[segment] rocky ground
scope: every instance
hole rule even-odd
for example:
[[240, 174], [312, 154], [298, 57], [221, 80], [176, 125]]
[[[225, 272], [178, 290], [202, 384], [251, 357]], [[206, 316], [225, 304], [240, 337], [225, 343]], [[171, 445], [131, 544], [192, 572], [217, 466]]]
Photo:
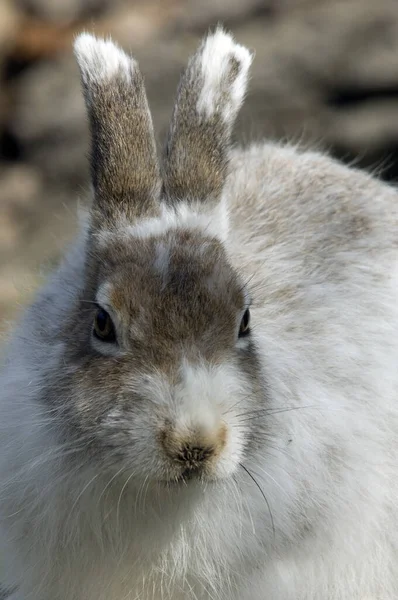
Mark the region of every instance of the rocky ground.
[[322, 146], [346, 161], [354, 161], [367, 168], [379, 168], [383, 177], [395, 179], [398, 174], [398, 0], [0, 0], [0, 61], [2, 82], [0, 88], [0, 330], [4, 330], [33, 292], [76, 229], [75, 209], [78, 197], [84, 198], [87, 187], [87, 127], [78, 73], [71, 51], [73, 35], [83, 29], [111, 35], [138, 58], [145, 76], [148, 94], [160, 146], [163, 140], [180, 71], [204, 30], [220, 21], [233, 31], [238, 40], [256, 51], [249, 96], [237, 126], [237, 139], [244, 143], [254, 138], [298, 139]]

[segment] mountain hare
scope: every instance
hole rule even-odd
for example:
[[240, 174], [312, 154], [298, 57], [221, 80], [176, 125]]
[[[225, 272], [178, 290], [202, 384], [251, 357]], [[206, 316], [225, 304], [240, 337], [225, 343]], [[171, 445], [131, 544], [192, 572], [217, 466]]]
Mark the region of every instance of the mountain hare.
[[91, 127], [93, 200], [79, 239], [26, 314], [10, 343], [0, 382], [0, 554], [6, 587], [14, 600], [390, 600], [398, 598], [398, 268], [398, 194], [393, 188], [322, 155], [267, 143], [233, 151], [228, 140], [246, 89], [251, 54], [221, 29], [207, 36], [182, 75], [161, 170], [158, 163], [150, 113], [138, 64], [112, 43], [82, 33], [74, 43]]

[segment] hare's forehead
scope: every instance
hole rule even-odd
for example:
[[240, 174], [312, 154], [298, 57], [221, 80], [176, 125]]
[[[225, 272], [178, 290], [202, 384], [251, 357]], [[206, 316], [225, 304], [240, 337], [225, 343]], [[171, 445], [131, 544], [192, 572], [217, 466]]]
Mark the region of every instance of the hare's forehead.
[[206, 297], [219, 299], [223, 303], [229, 304], [239, 310], [245, 303], [245, 293], [243, 284], [239, 276], [229, 263], [222, 245], [219, 241], [188, 230], [182, 230], [167, 233], [162, 236], [142, 239], [135, 239], [121, 246], [116, 246], [108, 256], [112, 257], [99, 282], [96, 299], [98, 303], [105, 307], [111, 307], [118, 312], [133, 311], [143, 305], [150, 306], [170, 303], [174, 304], [179, 301], [189, 302], [191, 296], [200, 294]]

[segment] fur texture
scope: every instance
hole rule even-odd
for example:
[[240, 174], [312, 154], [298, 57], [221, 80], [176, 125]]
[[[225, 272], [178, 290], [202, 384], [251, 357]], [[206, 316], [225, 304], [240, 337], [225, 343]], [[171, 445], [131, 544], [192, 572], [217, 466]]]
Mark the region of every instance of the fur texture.
[[[251, 56], [220, 29], [205, 40], [183, 75], [172, 122], [161, 184], [147, 102], [137, 64], [125, 78], [126, 59], [115, 46], [83, 35], [76, 44], [92, 131], [93, 200], [90, 215], [79, 239], [26, 314], [11, 340], [0, 380], [0, 553], [6, 585], [15, 600], [393, 600], [398, 596], [397, 430], [398, 344], [397, 191], [366, 174], [346, 167], [320, 154], [269, 144], [231, 151], [227, 143], [244, 91]], [[111, 316], [116, 340], [103, 341], [92, 333], [99, 305]], [[243, 327], [248, 306], [251, 312], [250, 333]]]
[[101, 84], [105, 82], [111, 82], [116, 77], [120, 77], [125, 79], [127, 83], [131, 83], [131, 71], [137, 68], [136, 63], [111, 41], [99, 40], [92, 35], [87, 33], [83, 33], [76, 38], [75, 47], [75, 53], [79, 63], [83, 83], [87, 86], [95, 84]]

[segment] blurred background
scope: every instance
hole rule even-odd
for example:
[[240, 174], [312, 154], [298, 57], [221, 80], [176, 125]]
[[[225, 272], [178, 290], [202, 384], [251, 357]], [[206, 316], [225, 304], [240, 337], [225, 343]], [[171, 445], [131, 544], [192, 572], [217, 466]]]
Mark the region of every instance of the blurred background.
[[62, 249], [75, 232], [77, 199], [86, 197], [88, 178], [87, 152], [88, 146], [87, 126], [78, 73], [71, 49], [74, 34], [83, 29], [111, 36], [138, 58], [145, 78], [159, 145], [163, 142], [180, 72], [204, 32], [219, 21], [232, 30], [238, 40], [256, 51], [249, 94], [236, 129], [236, 139], [243, 143], [261, 138], [299, 140], [323, 147], [346, 162], [377, 170], [383, 178], [393, 180], [398, 177], [398, 0], [0, 0], [0, 330], [5, 330], [59, 256]]

